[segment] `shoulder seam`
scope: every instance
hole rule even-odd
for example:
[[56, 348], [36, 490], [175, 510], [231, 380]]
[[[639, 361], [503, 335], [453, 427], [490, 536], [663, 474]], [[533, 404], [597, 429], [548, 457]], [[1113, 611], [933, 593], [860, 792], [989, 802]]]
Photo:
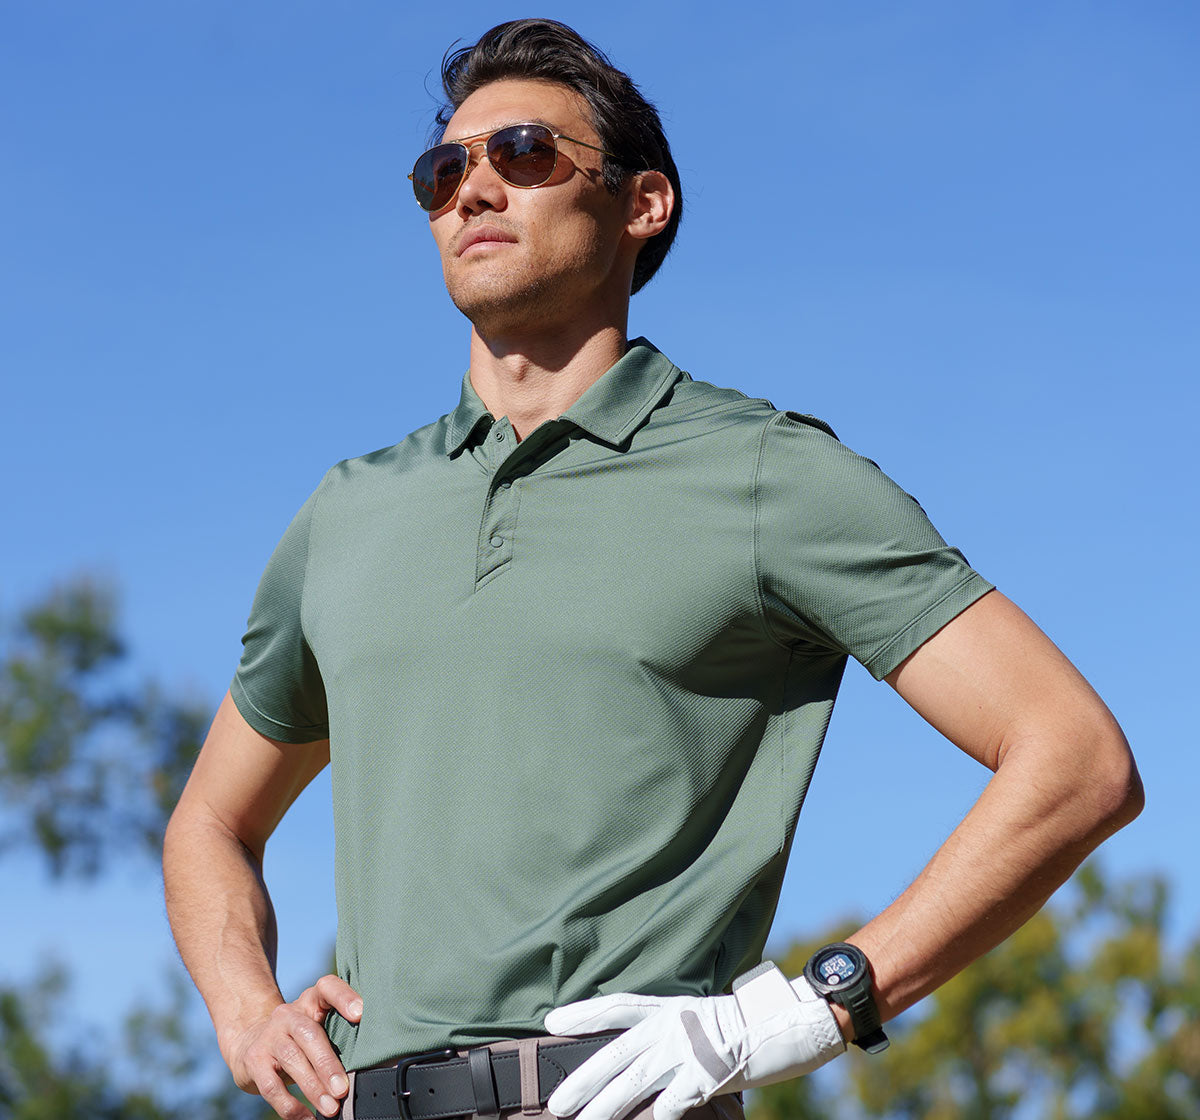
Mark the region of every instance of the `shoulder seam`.
[[762, 463], [764, 458], [767, 433], [771, 426], [781, 422], [780, 418], [788, 414], [776, 411], [763, 423], [759, 439], [759, 445], [752, 484], [752, 497], [754, 509], [753, 526], [753, 560], [755, 593], [761, 625], [766, 636], [777, 645], [786, 650], [791, 650], [791, 644], [783, 640], [770, 624], [762, 586], [760, 558], [760, 514], [759, 489]]
[[313, 654], [314, 662], [316, 658], [309, 641], [305, 623], [306, 607], [307, 578], [311, 551], [311, 537], [313, 524], [316, 518], [322, 494], [334, 471], [348, 461], [343, 459], [327, 470], [313, 496], [313, 504], [306, 530], [304, 563], [301, 578], [300, 601], [300, 630], [302, 638]]

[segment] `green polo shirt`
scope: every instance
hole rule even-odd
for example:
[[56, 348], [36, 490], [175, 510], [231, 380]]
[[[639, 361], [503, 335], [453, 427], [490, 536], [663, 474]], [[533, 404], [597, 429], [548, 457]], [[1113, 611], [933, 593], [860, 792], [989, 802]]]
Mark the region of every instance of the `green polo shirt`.
[[848, 654], [880, 678], [990, 587], [935, 531], [916, 502], [819, 422], [690, 378], [642, 339], [564, 414], [517, 442], [508, 419], [493, 420], [465, 378], [458, 408], [391, 448], [335, 465], [298, 514], [269, 562], [254, 604], [232, 693], [242, 716], [263, 735], [289, 744], [330, 737], [336, 838], [337, 970], [366, 1001], [359, 1027], [332, 1015], [327, 1029], [350, 1069], [406, 1053], [540, 1033], [548, 1009], [599, 993], [709, 994], [759, 960], [776, 906], [796, 820], [819, 752]]

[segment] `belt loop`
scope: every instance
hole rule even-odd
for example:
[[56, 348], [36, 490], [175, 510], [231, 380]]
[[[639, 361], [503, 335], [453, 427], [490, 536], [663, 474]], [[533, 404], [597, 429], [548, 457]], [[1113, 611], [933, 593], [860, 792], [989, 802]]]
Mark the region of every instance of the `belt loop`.
[[340, 1113], [339, 1114], [339, 1120], [355, 1120], [354, 1113], [354, 1104], [356, 1073], [355, 1071], [348, 1071], [347, 1075], [349, 1084], [347, 1096], [343, 1099]]
[[498, 1117], [500, 1109], [492, 1074], [491, 1051], [486, 1047], [479, 1047], [468, 1050], [467, 1054], [475, 1102], [475, 1112], [481, 1118]]
[[539, 1039], [535, 1038], [519, 1039], [518, 1046], [521, 1092], [521, 1110], [524, 1115], [537, 1115], [543, 1111], [540, 1089], [540, 1082], [538, 1064], [538, 1053]]

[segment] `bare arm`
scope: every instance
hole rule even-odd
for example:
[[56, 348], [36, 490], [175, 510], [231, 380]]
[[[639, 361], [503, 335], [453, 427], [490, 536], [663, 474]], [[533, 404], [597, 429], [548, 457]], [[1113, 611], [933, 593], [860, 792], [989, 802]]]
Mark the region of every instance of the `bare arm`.
[[[1006, 938], [1036, 912], [1098, 844], [1136, 816], [1144, 803], [1141, 783], [1126, 740], [1111, 713], [1079, 673], [1029, 618], [999, 592], [992, 592], [975, 603], [908, 657], [886, 680], [918, 712], [960, 748], [996, 772], [977, 802], [909, 888], [891, 905], [850, 938], [872, 961], [881, 1016], [886, 1020], [923, 997]], [[840, 1007], [835, 1009], [848, 1036], [848, 1018]]]
[[361, 1014], [361, 999], [341, 978], [326, 975], [291, 1004], [284, 1000], [275, 981], [276, 928], [273, 908], [261, 873], [265, 843], [292, 802], [329, 761], [328, 740], [300, 745], [274, 743], [248, 726], [227, 693], [221, 705], [179, 803], [169, 822], [164, 845], [164, 877], [168, 915], [181, 955], [210, 1011], [222, 1054], [240, 1088], [259, 1093], [286, 1120], [312, 1115], [285, 1090], [291, 1080], [328, 1115], [347, 1090], [346, 1074], [323, 1031], [322, 1021], [332, 1007], [353, 1021]]
[[[887, 679], [933, 725], [995, 773], [984, 792], [916, 880], [895, 902], [851, 937], [873, 964], [877, 1004], [885, 1022], [1003, 940], [1036, 911], [1097, 844], [1135, 816], [1142, 806], [1142, 788], [1126, 742], [1112, 715], [1076, 670], [1030, 620], [1003, 596], [991, 591], [913, 652]], [[553, 1114], [587, 1120], [615, 1120], [661, 1089], [653, 1110], [661, 1120], [677, 1120], [715, 1095], [810, 1073], [842, 1052], [854, 1029], [844, 1008], [823, 1001], [805, 980], [791, 984], [767, 971], [755, 977], [739, 995], [662, 996], [615, 993], [571, 1003], [546, 1015], [549, 1031], [576, 1035], [614, 1028], [624, 1032], [567, 1077], [547, 1103]]]

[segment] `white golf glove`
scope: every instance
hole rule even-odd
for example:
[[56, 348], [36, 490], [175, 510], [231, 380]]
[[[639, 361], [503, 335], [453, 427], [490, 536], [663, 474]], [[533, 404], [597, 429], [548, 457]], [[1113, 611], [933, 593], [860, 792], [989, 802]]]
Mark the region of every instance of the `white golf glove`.
[[734, 983], [734, 995], [658, 997], [629, 994], [614, 994], [573, 1003], [549, 1012], [544, 1022], [548, 1033], [567, 1037], [626, 1027], [625, 1031], [571, 1074], [553, 1093], [546, 1107], [559, 1118], [582, 1111], [577, 1120], [620, 1120], [646, 1098], [661, 1090], [653, 1110], [654, 1120], [677, 1120], [718, 1093], [730, 1093], [810, 1073], [847, 1049], [839, 1027], [826, 999], [816, 994], [803, 976], [790, 983], [773, 963], [766, 962]]

